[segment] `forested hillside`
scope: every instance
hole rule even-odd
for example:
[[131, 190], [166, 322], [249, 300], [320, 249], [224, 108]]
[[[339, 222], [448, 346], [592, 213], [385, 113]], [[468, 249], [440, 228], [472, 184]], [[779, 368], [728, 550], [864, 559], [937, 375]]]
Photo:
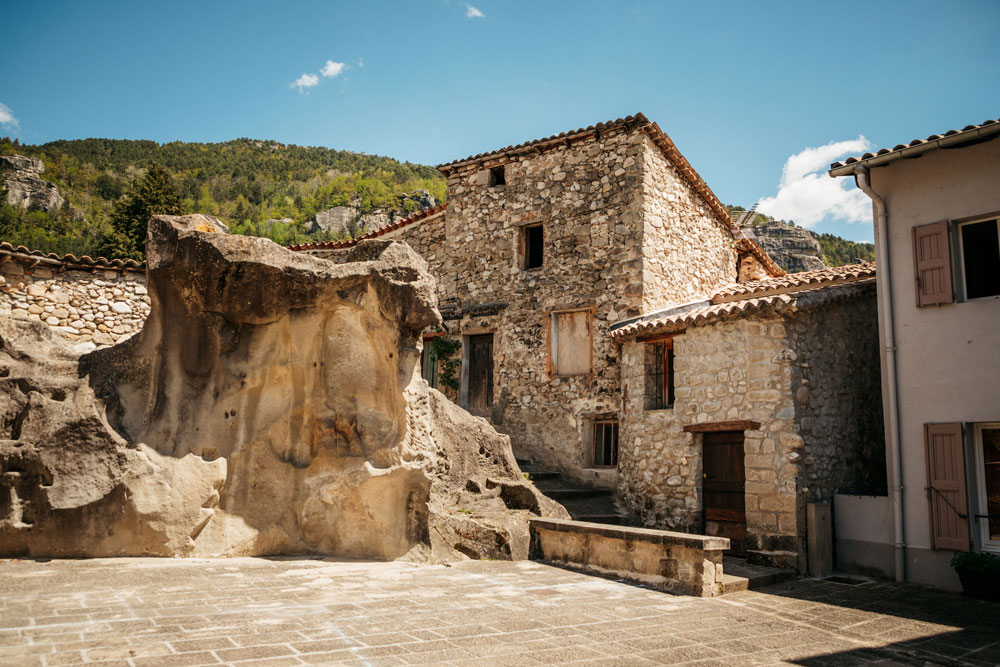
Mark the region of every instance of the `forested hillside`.
[[207, 213], [223, 219], [235, 232], [269, 237], [283, 244], [330, 238], [331, 232], [308, 233], [309, 223], [317, 212], [336, 206], [355, 205], [363, 214], [381, 208], [404, 214], [416, 209], [414, 201], [399, 196], [424, 189], [441, 202], [445, 197], [445, 180], [433, 167], [399, 162], [389, 158], [316, 147], [306, 147], [243, 139], [216, 144], [97, 139], [58, 141], [35, 146], [22, 145], [0, 138], [0, 153], [16, 153], [41, 159], [46, 167], [42, 178], [55, 183], [67, 203], [59, 211], [23, 210], [3, 204], [0, 214], [0, 238], [43, 251], [92, 255], [108, 247], [116, 205], [125, 208], [124, 198], [137, 193], [152, 164], [161, 166], [167, 177], [156, 179], [156, 186], [175, 190], [180, 213]]

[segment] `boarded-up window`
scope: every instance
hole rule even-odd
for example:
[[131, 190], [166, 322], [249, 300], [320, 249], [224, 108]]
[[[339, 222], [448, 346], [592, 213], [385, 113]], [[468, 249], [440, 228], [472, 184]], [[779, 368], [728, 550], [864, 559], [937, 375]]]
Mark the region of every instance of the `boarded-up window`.
[[951, 263], [948, 222], [944, 221], [913, 227], [913, 235], [917, 305], [919, 307], [953, 302], [953, 296], [951, 274]]
[[969, 526], [966, 494], [964, 453], [961, 424], [957, 423], [925, 424], [925, 435], [932, 548], [966, 551], [969, 547]]
[[554, 313], [552, 317], [551, 330], [551, 347], [550, 351], [553, 374], [562, 376], [587, 374], [591, 372], [591, 317], [590, 310]]

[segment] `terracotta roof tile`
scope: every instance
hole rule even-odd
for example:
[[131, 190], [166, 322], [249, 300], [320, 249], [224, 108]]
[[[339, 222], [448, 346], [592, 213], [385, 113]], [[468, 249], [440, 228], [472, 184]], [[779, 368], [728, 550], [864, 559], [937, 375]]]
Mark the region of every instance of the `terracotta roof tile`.
[[870, 163], [876, 166], [910, 155], [922, 153], [942, 146], [945, 141], [949, 145], [1000, 135], [1000, 119], [991, 119], [978, 124], [968, 125], [960, 130], [953, 129], [941, 134], [934, 134], [924, 139], [915, 139], [907, 144], [898, 144], [892, 148], [884, 148], [855, 157], [851, 157], [831, 164], [830, 171], [833, 176], [845, 175], [849, 173], [845, 168], [863, 162]]
[[447, 202], [436, 207], [418, 212], [410, 216], [390, 224], [368, 232], [354, 239], [338, 241], [315, 242], [311, 243], [290, 245], [288, 249], [295, 251], [347, 249], [354, 246], [361, 240], [376, 238], [385, 234], [434, 216], [445, 211], [447, 207]]
[[728, 286], [718, 291], [708, 300], [698, 303], [682, 305], [649, 315], [613, 329], [609, 335], [615, 339], [672, 332], [684, 327], [718, 320], [735, 318], [747, 314], [765, 312], [790, 312], [812, 306], [853, 297], [875, 286], [875, 263], [863, 263], [842, 267], [833, 267]]
[[788, 274], [778, 277], [730, 285], [715, 292], [710, 300], [714, 303], [742, 299], [752, 296], [759, 296], [798, 291], [828, 285], [875, 277], [875, 265], [872, 261], [863, 263], [836, 267], [828, 267], [811, 271]]
[[633, 115], [536, 140], [474, 155], [437, 166], [444, 174], [459, 167], [484, 161], [491, 158], [508, 157], [531, 153], [537, 153], [567, 145], [574, 140], [588, 138], [595, 134], [621, 129], [639, 129], [647, 133], [660, 150], [670, 161], [678, 172], [703, 199], [722, 222], [732, 229], [733, 225], [729, 212], [683, 155], [679, 151], [671, 139], [656, 123], [650, 122], [644, 114], [638, 113]]
[[105, 269], [124, 272], [128, 271], [145, 272], [147, 264], [130, 259], [110, 259], [103, 257], [92, 258], [86, 255], [79, 258], [72, 254], [60, 255], [53, 253], [46, 253], [36, 250], [30, 250], [24, 246], [15, 246], [3, 240], [0, 244], [0, 253], [26, 260], [36, 261], [40, 265], [72, 269], [93, 270]]

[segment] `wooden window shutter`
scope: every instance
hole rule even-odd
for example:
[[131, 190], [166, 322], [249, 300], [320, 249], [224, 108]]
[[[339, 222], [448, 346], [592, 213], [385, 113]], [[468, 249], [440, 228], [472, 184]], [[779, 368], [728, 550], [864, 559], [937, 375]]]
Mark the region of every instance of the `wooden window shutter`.
[[969, 525], [966, 495], [964, 450], [961, 423], [946, 423], [942, 424], [925, 424], [925, 435], [932, 548], [965, 551], [969, 550]]
[[949, 226], [947, 220], [935, 223], [913, 227], [913, 240], [917, 305], [920, 307], [954, 302], [951, 274], [951, 258], [949, 238]]

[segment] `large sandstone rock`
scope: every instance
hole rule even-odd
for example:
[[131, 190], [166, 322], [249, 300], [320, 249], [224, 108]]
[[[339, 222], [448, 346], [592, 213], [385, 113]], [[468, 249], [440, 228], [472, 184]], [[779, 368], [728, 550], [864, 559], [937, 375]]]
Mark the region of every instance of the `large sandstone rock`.
[[0, 155], [0, 169], [3, 173], [4, 186], [7, 191], [7, 204], [24, 208], [36, 208], [51, 212], [58, 211], [65, 203], [55, 184], [39, 178], [44, 171], [44, 163], [38, 159], [14, 154]]
[[433, 283], [422, 260], [402, 242], [373, 241], [359, 244], [344, 265], [290, 252], [264, 239], [223, 234], [212, 218], [156, 216], [150, 223], [147, 252], [151, 312], [142, 331], [122, 344], [78, 357], [37, 322], [0, 319], [0, 554], [41, 556], [322, 554], [386, 559], [525, 558], [528, 551], [530, 515], [565, 517], [566, 512], [523, 479], [511, 452], [509, 439], [427, 387], [417, 372], [421, 330], [438, 322]]

